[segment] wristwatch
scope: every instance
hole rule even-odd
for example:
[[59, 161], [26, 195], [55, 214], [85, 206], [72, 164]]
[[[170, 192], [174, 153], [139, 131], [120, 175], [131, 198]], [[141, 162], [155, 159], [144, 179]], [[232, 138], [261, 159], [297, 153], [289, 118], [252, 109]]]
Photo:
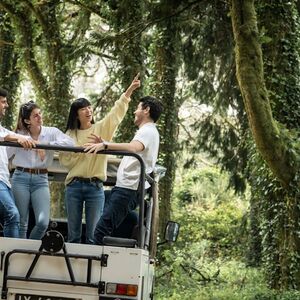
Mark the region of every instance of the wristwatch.
[[108, 149], [108, 145], [106, 141], [103, 141], [104, 150], [107, 150]]

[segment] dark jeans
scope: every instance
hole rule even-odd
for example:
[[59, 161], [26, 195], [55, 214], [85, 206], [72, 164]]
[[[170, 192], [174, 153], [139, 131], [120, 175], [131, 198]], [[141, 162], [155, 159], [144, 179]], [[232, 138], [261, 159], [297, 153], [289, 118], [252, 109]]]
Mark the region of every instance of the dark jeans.
[[5, 182], [0, 181], [0, 215], [2, 219], [3, 217], [3, 233], [4, 237], [11, 237], [18, 238], [19, 236], [19, 226], [20, 218], [19, 213], [14, 201], [13, 195], [10, 188], [4, 183]]
[[110, 198], [108, 203], [105, 207], [102, 215], [96, 226], [94, 234], [94, 238], [95, 244], [102, 245], [104, 236], [111, 236], [112, 234], [120, 225], [124, 220], [130, 211], [134, 210], [137, 206], [137, 191], [129, 189], [117, 187], [114, 187], [111, 192]]

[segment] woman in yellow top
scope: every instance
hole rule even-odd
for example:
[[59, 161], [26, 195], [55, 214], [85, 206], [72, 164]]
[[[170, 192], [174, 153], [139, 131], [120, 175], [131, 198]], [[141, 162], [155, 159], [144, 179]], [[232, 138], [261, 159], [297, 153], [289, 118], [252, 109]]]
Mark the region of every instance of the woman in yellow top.
[[[107, 158], [105, 155], [88, 155], [84, 153], [80, 153], [60, 152], [60, 163], [69, 169], [66, 181], [65, 199], [68, 223], [68, 241], [74, 243], [81, 243], [81, 234], [83, 207], [85, 205], [86, 233], [86, 243], [93, 244], [94, 229], [102, 213], [104, 205], [104, 194], [102, 182], [106, 180]], [[96, 135], [107, 141], [111, 140], [115, 132], [117, 127], [121, 122], [126, 113], [132, 92], [140, 86], [139, 73], [134, 79], [124, 94], [122, 94], [119, 100], [115, 102], [114, 106], [105, 118], [95, 123], [93, 119], [93, 109], [90, 102], [84, 98], [76, 99], [71, 105], [67, 125], [66, 132], [75, 142], [75, 146], [82, 146], [90, 141], [91, 136]]]

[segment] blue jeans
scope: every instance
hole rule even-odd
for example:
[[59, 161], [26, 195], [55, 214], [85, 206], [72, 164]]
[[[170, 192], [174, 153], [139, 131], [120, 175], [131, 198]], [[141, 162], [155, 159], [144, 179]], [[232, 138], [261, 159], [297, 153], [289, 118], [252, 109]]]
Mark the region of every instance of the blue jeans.
[[114, 187], [111, 192], [110, 199], [107, 206], [106, 205], [103, 214], [97, 224], [95, 229], [94, 236], [95, 244], [102, 245], [104, 236], [111, 236], [114, 230], [119, 227], [122, 222], [123, 222], [130, 211], [134, 210], [137, 206], [137, 199], [138, 191], [119, 187]]
[[14, 201], [13, 195], [10, 188], [4, 183], [0, 180], [0, 213], [2, 217], [3, 215], [3, 233], [4, 237], [11, 237], [18, 238], [19, 236], [19, 224], [20, 218], [19, 213]]
[[34, 211], [35, 219], [35, 225], [30, 234], [28, 238], [38, 240], [43, 237], [48, 227], [49, 222], [50, 208], [50, 194], [48, 182], [48, 174], [32, 174], [18, 170], [15, 170], [12, 179], [12, 191], [14, 195], [17, 207], [19, 211], [20, 215], [20, 238], [27, 238], [27, 234], [29, 214], [30, 202]]
[[[139, 219], [139, 213], [134, 210], [130, 210], [132, 211], [129, 211], [126, 217], [120, 225], [112, 232], [111, 236], [115, 237], [126, 238], [135, 238], [135, 233], [136, 235]], [[106, 207], [109, 206], [111, 194], [111, 190], [105, 190], [104, 192], [105, 196], [105, 201], [104, 210], [105, 212]]]
[[103, 186], [101, 182], [83, 182], [78, 180], [74, 180], [66, 186], [65, 199], [66, 205], [68, 224], [68, 242], [75, 243], [81, 243], [82, 228], [82, 224], [83, 206], [85, 205], [86, 234], [86, 244], [92, 244], [94, 243], [93, 239], [94, 231], [96, 225], [103, 211], [104, 203], [104, 195]]

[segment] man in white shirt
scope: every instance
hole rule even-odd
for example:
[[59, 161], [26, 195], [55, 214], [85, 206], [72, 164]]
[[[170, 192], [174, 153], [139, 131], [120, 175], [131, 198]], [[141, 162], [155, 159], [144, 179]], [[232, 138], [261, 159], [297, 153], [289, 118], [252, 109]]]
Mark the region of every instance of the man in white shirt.
[[[19, 213], [15, 205], [14, 199], [11, 190], [11, 185], [9, 181], [9, 177], [10, 175], [8, 167], [8, 159], [6, 149], [4, 146], [0, 146], [0, 216], [3, 221], [3, 235], [6, 237], [19, 237]], [[31, 148], [35, 146], [35, 142], [28, 139], [22, 136], [10, 131], [6, 129], [0, 125], [0, 141], [8, 141], [17, 142], [25, 148]], [[0, 119], [4, 117], [6, 110], [8, 107], [7, 97], [8, 93], [5, 89], [0, 88]]]
[[[110, 143], [103, 141], [99, 143], [89, 143], [84, 145], [86, 153], [95, 153], [100, 150], [116, 150], [133, 152], [139, 154], [142, 158], [145, 164], [146, 173], [150, 174], [154, 169], [158, 155], [159, 145], [159, 134], [155, 124], [159, 117], [162, 111], [162, 105], [158, 100], [151, 96], [147, 96], [142, 98], [135, 112], [135, 124], [139, 128], [134, 137], [130, 143]], [[116, 186], [112, 189], [109, 203], [105, 208], [103, 214], [97, 224], [94, 235], [95, 244], [103, 245], [103, 236], [110, 236], [115, 229], [119, 226], [126, 217], [130, 211], [134, 210], [138, 206], [137, 198], [140, 170], [140, 163], [135, 157], [125, 156], [122, 160], [118, 169]], [[145, 186], [146, 190], [150, 185], [147, 181]]]

